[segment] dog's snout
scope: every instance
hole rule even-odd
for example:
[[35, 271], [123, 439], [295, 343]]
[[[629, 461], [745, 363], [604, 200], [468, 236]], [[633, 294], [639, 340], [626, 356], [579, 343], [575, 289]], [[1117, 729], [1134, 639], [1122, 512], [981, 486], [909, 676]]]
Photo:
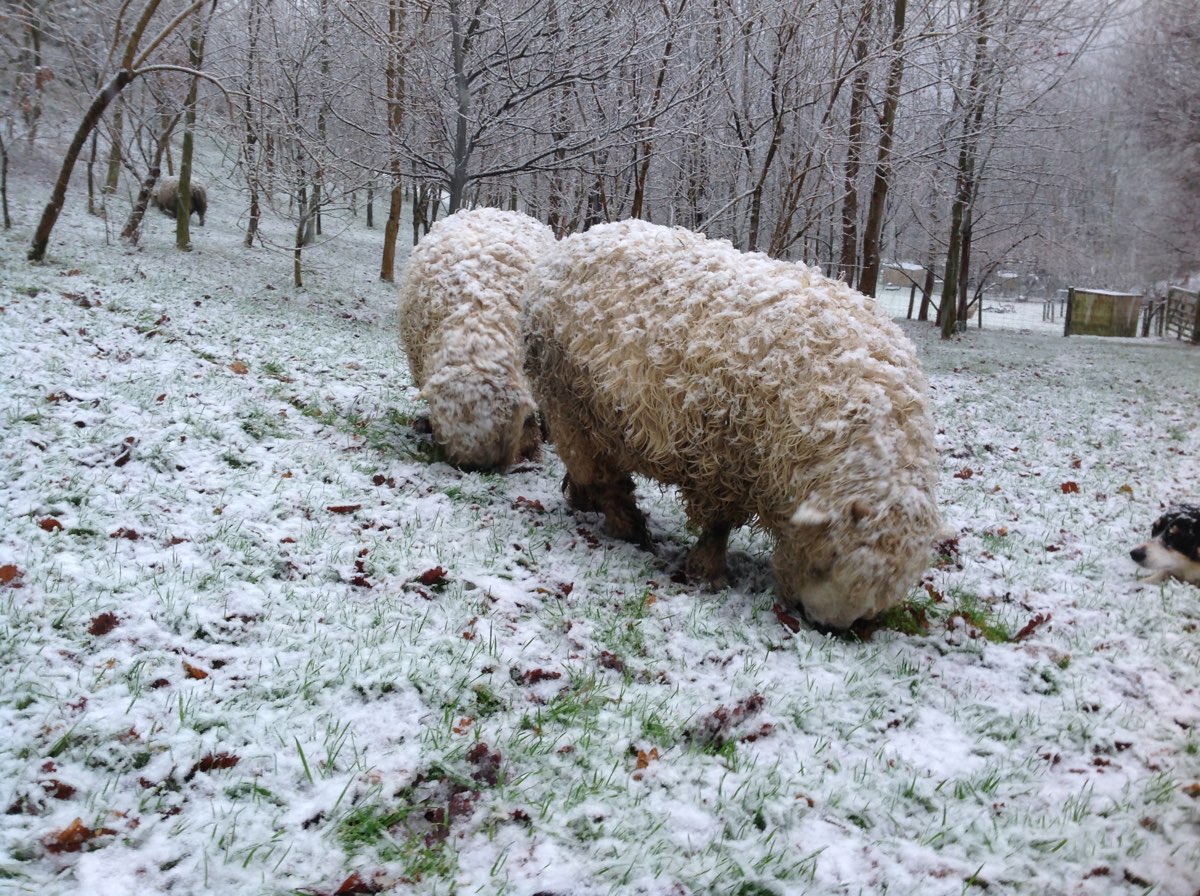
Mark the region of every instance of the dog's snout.
[[1146, 549], [1142, 546], [1138, 546], [1131, 550], [1130, 553], [1131, 558], [1136, 562], [1140, 564], [1146, 559]]

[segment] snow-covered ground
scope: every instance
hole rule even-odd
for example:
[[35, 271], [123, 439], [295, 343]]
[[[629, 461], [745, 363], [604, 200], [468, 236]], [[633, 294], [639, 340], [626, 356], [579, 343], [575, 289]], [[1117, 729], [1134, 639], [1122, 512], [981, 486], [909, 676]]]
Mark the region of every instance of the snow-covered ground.
[[831, 637], [774, 613], [768, 544], [746, 531], [733, 538], [732, 589], [711, 594], [675, 580], [689, 536], [672, 493], [641, 484], [660, 551], [655, 556], [600, 536], [596, 518], [566, 509], [555, 455], [504, 476], [465, 474], [443, 464], [411, 423], [420, 410], [398, 343], [392, 288], [377, 281], [379, 233], [348, 216], [326, 215], [326, 242], [306, 251], [306, 288], [292, 289], [290, 255], [241, 247], [240, 201], [218, 188], [192, 253], [176, 252], [169, 221], [155, 214], [137, 251], [114, 240], [127, 208], [114, 200], [109, 224], [83, 213], [75, 189], [42, 266], [24, 260], [48, 180], [15, 171], [12, 230], [0, 236], [0, 756], [0, 892], [50, 894], [512, 893], [589, 894], [1195, 894], [1200, 887], [1200, 588], [1141, 584], [1128, 554], [1167, 501], [1197, 496], [1200, 444], [1200, 351], [1169, 340], [1103, 340], [985, 328], [944, 344], [931, 326], [906, 323], [932, 381], [943, 475], [939, 498], [954, 536], [890, 628]]

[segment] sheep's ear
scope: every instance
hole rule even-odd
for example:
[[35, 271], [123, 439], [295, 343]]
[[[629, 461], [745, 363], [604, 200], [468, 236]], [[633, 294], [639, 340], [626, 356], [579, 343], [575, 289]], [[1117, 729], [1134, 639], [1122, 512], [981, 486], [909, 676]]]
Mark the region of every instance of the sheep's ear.
[[807, 527], [818, 527], [825, 526], [833, 521], [833, 514], [823, 507], [811, 501], [806, 501], [796, 509], [790, 519], [791, 525]]
[[872, 512], [871, 506], [862, 501], [855, 500], [851, 503], [848, 509], [849, 516], [852, 522], [857, 525], [870, 516]]

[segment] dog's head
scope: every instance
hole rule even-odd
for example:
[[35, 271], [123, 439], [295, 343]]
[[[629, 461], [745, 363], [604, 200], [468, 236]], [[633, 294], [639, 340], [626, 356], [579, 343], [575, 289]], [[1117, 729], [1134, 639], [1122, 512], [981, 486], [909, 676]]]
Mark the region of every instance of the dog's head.
[[1155, 583], [1171, 576], [1200, 586], [1200, 505], [1180, 504], [1170, 508], [1153, 523], [1150, 540], [1133, 548], [1130, 553], [1131, 558], [1142, 567], [1155, 573], [1150, 580]]

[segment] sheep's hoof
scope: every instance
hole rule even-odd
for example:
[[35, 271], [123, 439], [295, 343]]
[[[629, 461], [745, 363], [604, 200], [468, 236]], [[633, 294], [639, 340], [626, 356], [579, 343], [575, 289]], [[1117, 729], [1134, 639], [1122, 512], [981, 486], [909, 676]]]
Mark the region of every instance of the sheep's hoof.
[[637, 511], [637, 518], [631, 518], [625, 515], [605, 511], [604, 533], [612, 538], [628, 542], [648, 552], [654, 553], [654, 542], [648, 531], [644, 517]]
[[585, 486], [577, 483], [567, 474], [563, 477], [561, 488], [569, 506], [576, 510], [584, 512], [599, 512], [601, 508], [597, 489], [593, 486]]
[[710, 590], [719, 591], [729, 587], [729, 582], [724, 551], [716, 552], [714, 546], [700, 542], [689, 551], [685, 559], [683, 570], [688, 580], [700, 582]]

